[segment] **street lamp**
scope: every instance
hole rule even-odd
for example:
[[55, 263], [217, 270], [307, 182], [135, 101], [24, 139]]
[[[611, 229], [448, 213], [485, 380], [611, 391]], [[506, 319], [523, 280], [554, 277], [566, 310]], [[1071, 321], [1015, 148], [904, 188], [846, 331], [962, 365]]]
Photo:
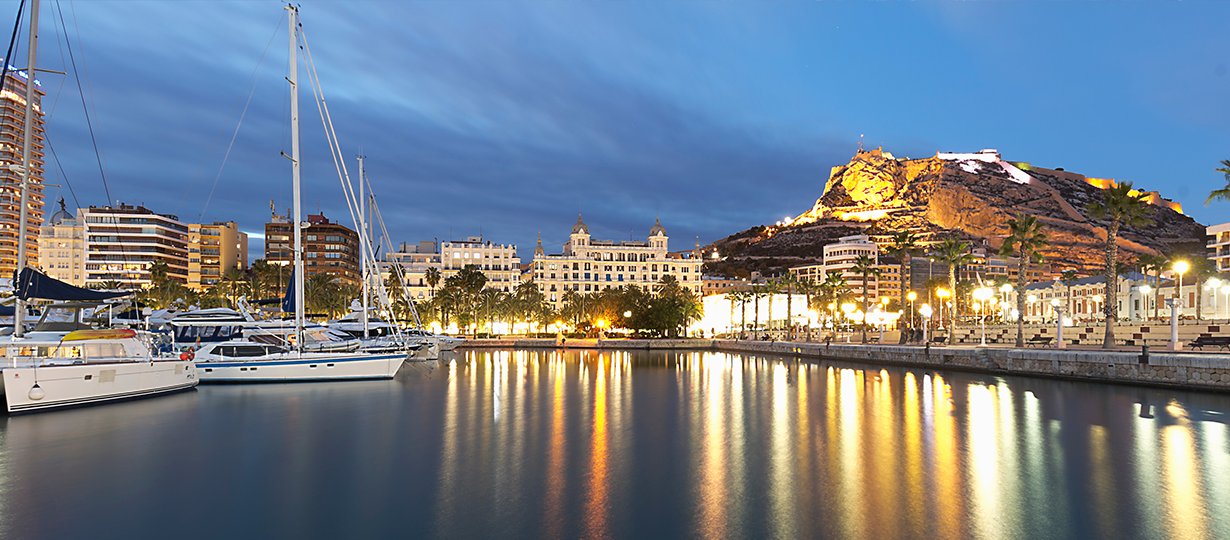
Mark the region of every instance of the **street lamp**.
[[1220, 289], [1224, 296], [1223, 301], [1227, 308], [1227, 315], [1230, 319], [1230, 283], [1223, 285]]
[[910, 311], [911, 315], [910, 320], [910, 325], [912, 329], [915, 325], [915, 321], [914, 314], [915, 312], [914, 307], [914, 303], [917, 298], [917, 293], [911, 290], [907, 294], [906, 298], [910, 303]]
[[1148, 319], [1149, 305], [1149, 295], [1152, 293], [1153, 289], [1149, 284], [1143, 284], [1138, 289], [1140, 293], [1142, 301], [1142, 306], [1145, 316], [1140, 318], [1147, 320]]
[[[943, 330], [943, 307], [946, 302], [946, 300], [952, 296], [952, 291], [940, 286], [936, 291], [936, 296], [941, 300], [940, 304], [939, 323], [939, 329]], [[953, 315], [951, 311], [949, 313], [949, 319], [951, 320]]]
[[1181, 297], [1181, 293], [1183, 276], [1190, 268], [1190, 264], [1185, 260], [1178, 260], [1173, 265], [1173, 270], [1178, 274], [1178, 278], [1176, 282], [1176, 287], [1174, 296], [1177, 302], [1177, 307], [1181, 308], [1183, 304]]
[[994, 291], [988, 287], [979, 287], [973, 291], [972, 295], [974, 300], [978, 302], [975, 306], [979, 314], [981, 334], [980, 344], [985, 347], [986, 343], [985, 322], [986, 315], [985, 302], [994, 296]]
[[929, 319], [932, 314], [932, 309], [929, 304], [924, 303], [919, 308], [919, 312], [922, 317], [923, 327], [923, 332], [922, 336], [924, 344], [928, 343], [928, 338], [927, 333]]

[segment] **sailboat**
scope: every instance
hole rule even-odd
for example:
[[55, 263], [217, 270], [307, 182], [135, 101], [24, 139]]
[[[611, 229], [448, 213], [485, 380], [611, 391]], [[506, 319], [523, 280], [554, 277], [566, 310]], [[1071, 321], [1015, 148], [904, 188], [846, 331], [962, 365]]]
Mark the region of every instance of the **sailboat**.
[[[108, 299], [129, 294], [94, 291], [77, 287], [51, 278], [27, 266], [26, 240], [28, 225], [29, 182], [32, 169], [33, 109], [38, 27], [39, 1], [31, 1], [29, 51], [25, 103], [25, 115], [17, 267], [13, 282], [15, 297], [13, 333], [0, 343], [0, 370], [3, 376], [2, 391], [9, 414], [148, 396], [193, 388], [198, 382], [195, 366], [188, 358], [160, 358], [152, 352], [150, 335], [127, 329], [97, 329], [86, 323], [84, 316]], [[28, 333], [25, 322], [27, 300], [63, 301], [45, 308], [39, 323]]]
[[284, 311], [294, 311], [294, 331], [288, 344], [266, 343], [253, 340], [233, 340], [209, 344], [194, 352], [202, 382], [277, 382], [393, 378], [407, 357], [405, 352], [382, 353], [352, 352], [313, 352], [305, 350], [304, 258], [300, 195], [300, 174], [298, 76], [299, 13], [296, 6], [288, 4], [289, 46], [290, 61], [287, 80], [290, 84], [292, 167], [294, 253], [291, 290], [283, 307]]

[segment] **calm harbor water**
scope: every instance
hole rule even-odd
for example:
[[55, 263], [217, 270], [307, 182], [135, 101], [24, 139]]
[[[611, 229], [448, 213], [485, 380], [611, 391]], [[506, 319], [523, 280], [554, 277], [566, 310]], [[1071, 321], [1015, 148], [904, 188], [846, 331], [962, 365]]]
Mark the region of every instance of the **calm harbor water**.
[[1230, 538], [1230, 396], [1084, 383], [842, 364], [809, 364], [781, 358], [704, 352], [484, 351], [463, 353], [447, 361], [407, 365], [396, 380], [324, 384], [212, 386], [168, 397], [98, 407], [0, 419], [0, 538], [197, 538], [512, 537], [735, 537]]

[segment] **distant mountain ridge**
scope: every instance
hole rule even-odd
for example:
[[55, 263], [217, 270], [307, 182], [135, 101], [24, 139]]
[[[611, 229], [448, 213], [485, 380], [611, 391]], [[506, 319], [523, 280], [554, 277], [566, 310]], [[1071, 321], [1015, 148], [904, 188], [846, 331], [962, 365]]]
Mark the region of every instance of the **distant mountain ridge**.
[[[716, 249], [724, 259], [707, 264], [708, 272], [741, 276], [753, 270], [777, 274], [790, 266], [818, 261], [823, 246], [849, 234], [867, 234], [884, 246], [895, 231], [911, 230], [928, 243], [953, 235], [997, 250], [1007, 234], [1007, 220], [1021, 213], [1036, 216], [1047, 228], [1051, 245], [1044, 253], [1046, 263], [1057, 269], [1075, 269], [1085, 274], [1100, 271], [1106, 229], [1087, 214], [1087, 205], [1101, 197], [1101, 190], [1114, 184], [1114, 180], [1088, 177], [1059, 169], [1038, 168], [1027, 163], [1005, 161], [994, 149], [971, 153], [941, 153], [922, 159], [897, 158], [879, 148], [868, 151], [859, 150], [849, 163], [833, 168], [823, 191], [811, 208], [787, 223], [754, 227], [715, 242], [706, 252]], [[1205, 242], [1205, 227], [1182, 213], [1179, 205], [1155, 192], [1144, 192], [1151, 205], [1153, 225], [1139, 229], [1124, 228], [1119, 235], [1120, 257], [1127, 261], [1140, 254], [1203, 253]]]

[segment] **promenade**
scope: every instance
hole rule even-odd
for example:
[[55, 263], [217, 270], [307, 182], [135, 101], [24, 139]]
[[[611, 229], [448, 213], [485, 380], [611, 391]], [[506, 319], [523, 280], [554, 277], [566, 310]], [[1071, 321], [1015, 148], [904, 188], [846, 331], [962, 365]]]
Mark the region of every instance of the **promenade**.
[[783, 355], [818, 361], [849, 361], [877, 365], [909, 366], [1003, 374], [1021, 375], [1230, 392], [1230, 354], [1214, 353], [1173, 352], [1152, 350], [1146, 355], [1139, 349], [1102, 350], [1088, 347], [1062, 349], [1046, 348], [1017, 348], [1005, 345], [962, 345], [944, 346], [770, 341], [711, 339], [567, 339], [562, 346], [553, 339], [505, 338], [466, 341], [465, 348], [659, 350], [707, 350], [739, 353]]

